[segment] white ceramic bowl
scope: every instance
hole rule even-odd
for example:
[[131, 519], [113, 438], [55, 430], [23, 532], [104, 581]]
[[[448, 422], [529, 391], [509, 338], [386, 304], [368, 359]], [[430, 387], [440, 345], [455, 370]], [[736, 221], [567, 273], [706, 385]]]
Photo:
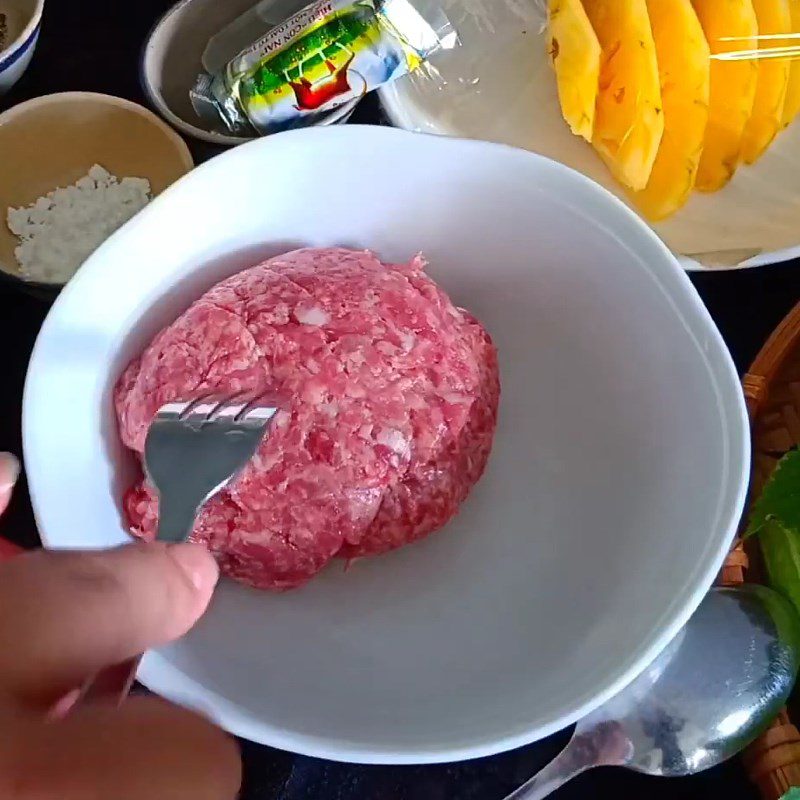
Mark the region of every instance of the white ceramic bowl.
[[748, 426], [736, 372], [713, 322], [673, 256], [634, 214], [592, 182], [554, 162], [508, 147], [350, 125], [283, 134], [239, 147], [197, 169], [165, 192], [94, 254], [54, 304], [33, 353], [24, 399], [24, 449], [33, 503], [43, 539], [49, 548], [102, 547], [126, 542], [118, 503], [129, 469], [116, 438], [110, 391], [120, 371], [157, 331], [209, 285], [263, 257], [304, 245], [371, 247], [389, 261], [425, 252], [434, 278], [486, 323], [500, 348], [503, 389], [500, 423], [488, 472], [451, 526], [419, 544], [344, 569], [336, 564], [303, 589], [277, 596], [222, 582], [206, 619], [185, 639], [145, 658], [140, 677], [152, 690], [209, 713], [233, 733], [281, 748], [340, 760], [401, 763], [467, 759], [526, 744], [566, 726], [619, 690], [650, 663], [695, 609], [723, 562], [742, 509], [749, 457]]
[[8, 39], [0, 47], [0, 94], [6, 92], [18, 81], [29, 65], [38, 41], [44, 5], [44, 0], [4, 0], [0, 5], [0, 9], [7, 17]]

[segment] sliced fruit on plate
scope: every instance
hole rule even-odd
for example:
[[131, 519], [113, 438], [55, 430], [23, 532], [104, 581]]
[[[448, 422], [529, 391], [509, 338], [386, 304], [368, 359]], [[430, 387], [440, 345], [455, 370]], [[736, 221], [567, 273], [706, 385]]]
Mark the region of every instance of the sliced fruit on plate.
[[722, 188], [734, 174], [740, 158], [743, 133], [753, 107], [759, 67], [754, 60], [725, 59], [725, 54], [755, 49], [758, 30], [756, 15], [751, 0], [691, 0], [705, 34], [712, 56], [710, 79], [709, 117], [696, 182], [696, 189], [709, 192]]
[[616, 179], [635, 192], [644, 189], [649, 179], [663, 133], [664, 123], [655, 47], [645, 0], [583, 0], [583, 5], [601, 46], [602, 52], [598, 97], [592, 143], [603, 158]]
[[[800, 58], [798, 58], [800, 47], [800, 40], [790, 38], [782, 44], [793, 51], [790, 55], [790, 71], [781, 123], [782, 127], [789, 125], [800, 111]], [[789, 0], [789, 4], [791, 19], [791, 30], [795, 36], [800, 32], [800, 0]]]
[[708, 116], [710, 77], [710, 51], [696, 14], [689, 0], [646, 0], [657, 54], [664, 119], [664, 134], [645, 190], [633, 194], [637, 205], [648, 218], [655, 221], [667, 217], [685, 203], [694, 185], [701, 155]]
[[[791, 63], [788, 58], [762, 57], [757, 60], [758, 75], [757, 86], [752, 111], [743, 135], [742, 156], [745, 163], [752, 164], [760, 157], [773, 140], [781, 125]], [[758, 50], [766, 50], [783, 46], [784, 40], [763, 37], [773, 37], [791, 32], [791, 15], [788, 0], [752, 0], [758, 23]]]
[[591, 142], [594, 124], [599, 78], [601, 51], [599, 42], [580, 0], [548, 0], [548, 50], [556, 73], [559, 99], [563, 117], [573, 133]]

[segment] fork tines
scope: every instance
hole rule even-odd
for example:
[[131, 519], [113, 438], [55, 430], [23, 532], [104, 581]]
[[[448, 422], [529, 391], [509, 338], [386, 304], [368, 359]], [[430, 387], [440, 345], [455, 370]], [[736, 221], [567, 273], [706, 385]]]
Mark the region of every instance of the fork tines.
[[200, 424], [208, 422], [223, 421], [236, 424], [262, 426], [275, 415], [277, 408], [275, 400], [264, 395], [239, 394], [231, 396], [225, 396], [217, 394], [207, 394], [188, 400], [176, 400], [163, 405], [158, 413], [158, 418], [165, 420], [186, 422], [188, 424]]

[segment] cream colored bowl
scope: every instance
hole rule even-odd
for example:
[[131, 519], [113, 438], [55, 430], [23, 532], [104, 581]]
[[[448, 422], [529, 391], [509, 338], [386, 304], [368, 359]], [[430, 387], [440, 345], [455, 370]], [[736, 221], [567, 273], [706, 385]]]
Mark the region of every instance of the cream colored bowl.
[[107, 95], [79, 92], [71, 92], [41, 97], [13, 107], [0, 115], [0, 167], [0, 271], [21, 279], [14, 251], [19, 241], [6, 226], [6, 212], [9, 207], [26, 206], [58, 187], [70, 185], [86, 174], [94, 164], [99, 164], [118, 177], [141, 177], [149, 180], [155, 196], [193, 168], [192, 157], [185, 143], [175, 132], [148, 110], [129, 101]]

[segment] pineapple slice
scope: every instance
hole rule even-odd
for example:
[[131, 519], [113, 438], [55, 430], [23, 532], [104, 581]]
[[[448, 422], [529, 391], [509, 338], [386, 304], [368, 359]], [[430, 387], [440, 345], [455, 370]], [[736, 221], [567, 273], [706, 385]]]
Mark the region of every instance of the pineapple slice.
[[594, 123], [599, 77], [601, 52], [599, 43], [584, 10], [580, 0], [548, 0], [548, 48], [556, 74], [559, 98], [562, 114], [573, 133], [591, 142]]
[[[743, 139], [742, 154], [744, 161], [749, 164], [754, 163], [772, 142], [780, 128], [791, 65], [789, 58], [759, 58], [758, 63], [758, 76], [756, 93], [750, 118], [745, 128]], [[772, 36], [791, 33], [791, 16], [788, 0], [752, 0], [757, 19], [759, 36]], [[759, 48], [772, 48], [783, 45], [783, 40], [759, 39]]]
[[615, 178], [635, 192], [645, 188], [650, 176], [664, 129], [656, 53], [645, 0], [581, 0], [602, 48], [599, 90], [592, 144], [603, 158]]
[[[790, 72], [782, 118], [782, 127], [789, 125], [800, 111], [800, 60], [795, 53], [791, 58]], [[794, 35], [800, 34], [800, 0], [789, 0], [791, 20], [791, 30]], [[782, 46], [796, 50], [800, 45], [800, 40], [792, 38], [785, 41]]]
[[646, 0], [656, 48], [664, 116], [664, 132], [650, 178], [645, 189], [635, 194], [634, 199], [644, 214], [653, 221], [668, 217], [685, 203], [694, 185], [701, 155], [707, 122], [710, 82], [710, 51], [696, 14], [689, 0]]
[[705, 34], [712, 56], [710, 86], [709, 117], [695, 188], [709, 192], [722, 188], [732, 177], [737, 167], [742, 147], [742, 136], [753, 107], [759, 67], [754, 60], [729, 60], [713, 59], [714, 55], [755, 48], [758, 29], [756, 16], [751, 0], [691, 0]]

